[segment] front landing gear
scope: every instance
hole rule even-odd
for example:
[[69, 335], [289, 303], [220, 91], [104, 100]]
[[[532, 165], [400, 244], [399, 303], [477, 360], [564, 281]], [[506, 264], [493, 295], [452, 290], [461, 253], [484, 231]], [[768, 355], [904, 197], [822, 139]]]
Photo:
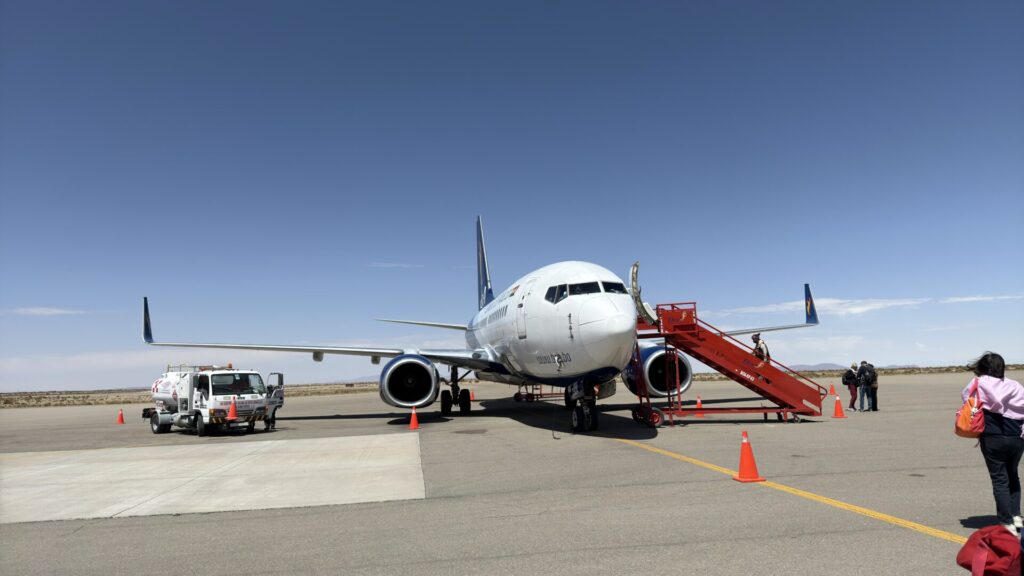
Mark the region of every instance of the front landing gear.
[[470, 390], [461, 389], [459, 385], [459, 379], [458, 368], [452, 365], [450, 375], [450, 390], [443, 390], [440, 395], [441, 399], [441, 412], [443, 416], [451, 416], [455, 402], [457, 402], [460, 414], [467, 415], [471, 413], [472, 405]]
[[596, 398], [593, 394], [593, 387], [577, 383], [567, 387], [565, 397], [566, 407], [571, 409], [571, 432], [576, 433], [598, 430], [598, 412], [596, 406]]

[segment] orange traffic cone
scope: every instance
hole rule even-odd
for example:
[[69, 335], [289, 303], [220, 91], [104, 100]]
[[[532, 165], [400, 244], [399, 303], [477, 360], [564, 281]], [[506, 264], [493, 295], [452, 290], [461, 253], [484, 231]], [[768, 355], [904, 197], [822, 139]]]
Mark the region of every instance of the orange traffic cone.
[[126, 423], [125, 422], [122, 409], [119, 409], [117, 418], [116, 423], [116, 424], [120, 425], [124, 425]]
[[703, 418], [704, 414], [700, 411], [703, 407], [701, 399], [699, 395], [697, 397], [696, 409], [699, 410], [693, 414], [696, 417]]
[[231, 422], [238, 420], [238, 417], [236, 404], [235, 397], [232, 397], [232, 399], [228, 414], [226, 419]]
[[419, 424], [417, 415], [415, 407], [413, 407], [409, 425], [409, 430], [415, 430], [419, 429]]
[[741, 449], [739, 471], [738, 475], [733, 477], [734, 480], [745, 483], [750, 482], [761, 482], [766, 480], [759, 476], [751, 445], [750, 445], [746, 431], [743, 431]]
[[842, 405], [840, 398], [837, 395], [835, 399], [836, 400], [834, 414], [833, 418], [838, 419], [843, 418], [847, 418], [843, 410]]
[[471, 388], [470, 393], [470, 400], [472, 401], [476, 401], [475, 394], [475, 393]]
[[833, 384], [830, 384], [829, 391], [829, 395], [831, 395], [835, 396], [836, 394], [836, 392]]

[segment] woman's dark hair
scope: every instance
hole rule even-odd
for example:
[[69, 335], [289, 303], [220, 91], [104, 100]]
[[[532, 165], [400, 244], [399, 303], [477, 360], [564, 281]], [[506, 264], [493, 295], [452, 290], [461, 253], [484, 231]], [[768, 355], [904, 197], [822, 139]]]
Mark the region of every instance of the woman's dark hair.
[[1003, 357], [997, 353], [991, 352], [987, 352], [967, 367], [977, 376], [990, 376], [1000, 379], [1004, 379], [1005, 365]]

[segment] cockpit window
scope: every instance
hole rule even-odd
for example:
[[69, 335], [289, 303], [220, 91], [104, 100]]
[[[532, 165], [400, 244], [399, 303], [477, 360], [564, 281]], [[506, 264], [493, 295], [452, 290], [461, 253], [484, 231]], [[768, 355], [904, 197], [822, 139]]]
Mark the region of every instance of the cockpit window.
[[566, 298], [568, 293], [567, 290], [567, 285], [563, 284], [564, 285], [552, 286], [547, 289], [544, 299], [552, 303], [556, 303]]
[[555, 298], [556, 292], [558, 287], [556, 286], [552, 286], [547, 289], [545, 296], [545, 300], [550, 301], [548, 302], [555, 303]]
[[601, 293], [600, 283], [596, 282], [586, 282], [588, 283], [573, 284], [569, 285], [569, 292], [572, 296], [593, 293]]
[[602, 282], [604, 289], [605, 293], [622, 294], [626, 294], [627, 292], [624, 284], [617, 282]]

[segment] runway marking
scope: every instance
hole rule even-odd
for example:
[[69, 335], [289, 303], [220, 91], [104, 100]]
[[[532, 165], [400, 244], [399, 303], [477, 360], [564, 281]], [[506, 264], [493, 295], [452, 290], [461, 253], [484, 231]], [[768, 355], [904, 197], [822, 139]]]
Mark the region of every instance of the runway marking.
[[[947, 541], [962, 545], [967, 541], [965, 537], [873, 510], [789, 486], [770, 481], [764, 481], [757, 484], [840, 509], [848, 511]], [[615, 438], [616, 441], [713, 471], [731, 476], [737, 475], [736, 471], [719, 466], [667, 450], [631, 440]]]

